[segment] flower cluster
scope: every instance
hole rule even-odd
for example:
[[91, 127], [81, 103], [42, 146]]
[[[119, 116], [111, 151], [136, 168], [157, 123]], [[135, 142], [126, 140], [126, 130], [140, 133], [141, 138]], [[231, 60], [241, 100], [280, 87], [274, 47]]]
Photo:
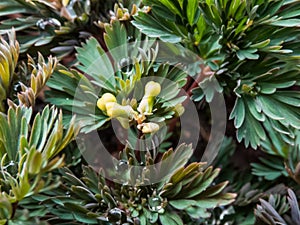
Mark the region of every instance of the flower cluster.
[[145, 85], [144, 95], [139, 103], [136, 102], [138, 101], [134, 98], [129, 101], [124, 101], [123, 99], [122, 105], [118, 103], [116, 98], [113, 94], [109, 93], [103, 94], [101, 98], [98, 99], [97, 103], [97, 107], [105, 114], [111, 119], [116, 118], [124, 128], [129, 128], [131, 122], [136, 122], [138, 129], [144, 134], [157, 132], [161, 128], [157, 122], [150, 122], [152, 121], [144, 122], [147, 120], [147, 116], [153, 115], [155, 101], [161, 92], [161, 86], [158, 82], [150, 81]]

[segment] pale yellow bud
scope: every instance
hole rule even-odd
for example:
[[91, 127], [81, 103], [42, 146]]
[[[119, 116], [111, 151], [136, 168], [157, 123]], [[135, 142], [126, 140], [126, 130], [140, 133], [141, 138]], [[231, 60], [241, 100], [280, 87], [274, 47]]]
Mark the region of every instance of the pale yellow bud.
[[145, 86], [145, 94], [140, 103], [137, 109], [140, 113], [147, 115], [151, 115], [155, 98], [160, 93], [161, 89], [161, 87], [159, 83], [153, 81], [149, 81]]
[[154, 133], [158, 131], [159, 129], [159, 125], [157, 123], [149, 122], [147, 123], [145, 123], [138, 125], [138, 129], [142, 130], [142, 131], [144, 134], [149, 133]]
[[113, 102], [110, 102], [106, 104], [107, 114], [110, 118], [115, 118], [119, 117], [124, 118], [131, 119], [133, 118], [135, 113], [131, 106], [128, 105], [124, 106], [121, 105], [117, 103]]
[[138, 109], [137, 107], [138, 112], [143, 113], [141, 114], [147, 113], [151, 113], [152, 109], [152, 105], [153, 105], [152, 101], [153, 101], [151, 97], [144, 97], [139, 104]]
[[158, 96], [161, 91], [161, 87], [159, 83], [152, 81], [151, 81], [147, 83], [145, 87], [145, 95], [143, 96], [149, 96], [154, 97]]
[[97, 103], [97, 107], [101, 110], [105, 112], [107, 110], [106, 108], [106, 104], [110, 102], [117, 102], [116, 98], [113, 94], [109, 93], [105, 93], [100, 99], [98, 99]]

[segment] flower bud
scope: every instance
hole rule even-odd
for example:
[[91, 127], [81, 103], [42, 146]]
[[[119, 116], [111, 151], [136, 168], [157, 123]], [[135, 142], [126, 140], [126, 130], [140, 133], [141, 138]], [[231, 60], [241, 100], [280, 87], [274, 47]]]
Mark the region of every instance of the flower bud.
[[153, 99], [150, 97], [143, 97], [143, 98], [139, 104], [138, 109], [137, 107], [138, 112], [143, 113], [141, 114], [146, 114], [144, 113], [148, 114], [152, 112], [153, 104]]
[[115, 102], [110, 102], [106, 104], [107, 114], [110, 118], [115, 118], [120, 117], [130, 119], [132, 119], [135, 113], [131, 106], [128, 105], [124, 106], [123, 106]]
[[149, 133], [154, 133], [158, 131], [159, 129], [159, 125], [157, 123], [149, 122], [148, 123], [144, 123], [139, 125], [138, 128], [138, 129], [142, 130], [142, 131], [144, 134]]
[[98, 98], [97, 105], [97, 106], [100, 110], [105, 111], [107, 110], [106, 105], [107, 103], [112, 102], [117, 102], [116, 98], [113, 94], [109, 93], [105, 93], [99, 100]]
[[149, 97], [148, 96], [154, 97], [158, 96], [161, 91], [161, 87], [159, 83], [152, 81], [151, 81], [147, 83], [145, 87], [145, 95], [143, 96], [147, 97], [145, 96]]

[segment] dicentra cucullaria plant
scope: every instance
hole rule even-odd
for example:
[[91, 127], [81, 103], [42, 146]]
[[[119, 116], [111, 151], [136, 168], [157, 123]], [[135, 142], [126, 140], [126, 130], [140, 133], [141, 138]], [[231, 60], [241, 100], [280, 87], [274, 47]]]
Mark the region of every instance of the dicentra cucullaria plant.
[[[5, 0], [0, 3], [0, 31], [2, 35], [0, 48], [0, 224], [31, 224], [176, 225], [251, 225], [300, 224], [299, 200], [300, 196], [300, 25], [300, 2], [296, 0], [118, 0], [112, 1], [78, 0]], [[221, 121], [219, 125], [227, 125], [224, 139], [211, 163], [201, 162], [201, 158], [213, 132], [212, 104], [219, 95], [224, 95], [228, 121]], [[188, 101], [193, 101], [201, 125], [199, 133], [185, 132], [184, 135], [199, 137], [197, 146], [180, 142], [180, 130], [183, 126], [182, 116], [189, 110]], [[100, 163], [105, 154], [98, 150], [100, 139], [112, 157], [112, 167], [106, 167]], [[95, 149], [92, 163], [85, 156], [90, 148]], [[121, 132], [125, 141], [115, 141]], [[96, 134], [100, 138], [97, 142], [89, 137]]]

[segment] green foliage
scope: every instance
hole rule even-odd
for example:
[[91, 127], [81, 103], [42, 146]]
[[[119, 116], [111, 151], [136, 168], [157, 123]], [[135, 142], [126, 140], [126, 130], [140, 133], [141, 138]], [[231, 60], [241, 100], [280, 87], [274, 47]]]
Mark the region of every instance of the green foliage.
[[[214, 210], [213, 215], [211, 216], [206, 224], [246, 224], [251, 225], [255, 223], [254, 208], [260, 203], [259, 199], [265, 199], [272, 195], [284, 195], [286, 192], [287, 186], [293, 187], [298, 191], [298, 187], [292, 179], [297, 180], [298, 169], [295, 168], [298, 162], [297, 156], [299, 151], [296, 150], [295, 146], [289, 146], [289, 155], [287, 158], [266, 154], [257, 150], [258, 155], [250, 161], [248, 158], [253, 157], [252, 153], [247, 154], [247, 155], [244, 159], [243, 150], [237, 149], [233, 141], [229, 139], [225, 139], [217, 157], [214, 162], [214, 166], [222, 168], [220, 175], [215, 179], [219, 182], [226, 180], [228, 180], [231, 185], [227, 188], [232, 192], [237, 193], [237, 197], [234, 203], [229, 206], [225, 207], [221, 210]], [[286, 169], [288, 165], [290, 169]]]
[[[300, 3], [296, 0], [115, 0], [3, 0], [0, 4], [0, 32], [2, 36], [0, 46], [0, 225], [35, 224], [48, 225], [52, 224], [155, 225], [221, 225], [300, 224], [299, 198], [300, 170], [300, 95], [299, 91]], [[206, 143], [210, 144], [214, 120], [210, 107], [221, 94], [225, 99], [229, 121], [217, 121], [218, 125], [227, 125], [226, 136], [211, 165], [201, 161]], [[185, 97], [190, 97], [196, 104], [197, 115], [201, 124], [198, 145], [193, 147], [178, 140], [180, 135], [199, 135], [181, 130], [181, 114], [188, 108]], [[87, 144], [83, 138], [92, 134], [98, 134], [108, 151], [113, 156], [111, 168], [99, 164], [103, 157], [94, 159], [97, 166], [90, 166], [80, 154], [89, 148], [99, 148], [92, 142]], [[124, 144], [116, 141], [121, 130], [126, 132]], [[114, 120], [120, 125], [115, 135], [110, 134], [115, 127]], [[63, 64], [49, 54], [56, 54]]]
[[[57, 64], [56, 58], [49, 57], [47, 63], [41, 54], [38, 54], [38, 62], [36, 63], [33, 58], [28, 55], [28, 59], [27, 66], [25, 63], [21, 64], [18, 60], [19, 56], [19, 43], [15, 39], [15, 34], [13, 30], [9, 35], [9, 43], [2, 39], [1, 50], [1, 66], [0, 91], [1, 95], [0, 100], [0, 111], [5, 113], [7, 110], [7, 104], [11, 105], [15, 103], [19, 105], [24, 105], [28, 107], [35, 105], [35, 101], [38, 96], [42, 90], [45, 86], [47, 81], [52, 73]], [[29, 75], [30, 82], [26, 81], [22, 83], [23, 78], [25, 81]], [[16, 90], [16, 85], [20, 85], [20, 91]], [[22, 77], [21, 79], [18, 77]]]
[[145, 12], [141, 12], [133, 18], [135, 19], [132, 23], [145, 34], [150, 37], [159, 37], [161, 40], [173, 43], [177, 43], [181, 41], [192, 41], [189, 34], [193, 33], [197, 29], [197, 25], [201, 26], [200, 25], [201, 21], [200, 14], [200, 9], [198, 3], [199, 2], [195, 0], [189, 1], [168, 1], [170, 0], [162, 1], [154, 1], [150, 0], [145, 2], [145, 4], [151, 6], [151, 16]]
[[285, 171], [285, 166], [281, 158], [281, 160], [276, 157], [272, 156], [265, 156], [267, 157], [263, 157], [259, 158], [260, 162], [258, 163], [253, 163], [251, 164], [252, 168], [252, 172], [254, 175], [263, 177], [267, 180], [274, 180], [279, 177], [282, 176], [288, 176], [288, 174], [286, 170]]
[[[54, 191], [49, 197], [45, 196], [43, 202], [47, 207], [51, 207], [59, 202], [58, 208], [50, 210], [53, 214], [58, 216], [63, 220], [71, 222], [75, 220], [82, 223], [97, 224], [105, 224], [106, 221], [112, 224], [117, 223], [138, 224], [159, 224], [170, 225], [184, 224], [182, 217], [177, 215], [178, 210], [184, 215], [194, 219], [205, 218], [209, 216], [207, 210], [215, 207], [230, 204], [234, 199], [235, 195], [230, 193], [224, 193], [224, 189], [227, 183], [211, 184], [220, 171], [211, 167], [204, 169], [205, 163], [194, 163], [184, 167], [186, 162], [192, 154], [192, 146], [182, 145], [175, 150], [170, 150], [163, 155], [161, 159], [163, 168], [158, 168], [157, 174], [153, 174], [153, 171], [143, 170], [140, 175], [141, 179], [134, 180], [130, 179], [130, 183], [128, 183], [127, 177], [131, 177], [136, 172], [133, 165], [140, 164], [129, 148], [125, 149], [121, 158], [119, 166], [128, 166], [129, 171], [124, 172], [120, 169], [118, 176], [122, 176], [125, 182], [116, 182], [112, 185], [103, 178], [103, 169], [98, 174], [90, 167], [84, 167], [83, 172], [84, 176], [80, 179], [75, 176], [70, 170], [66, 169], [62, 170], [64, 180], [63, 184], [69, 197], [64, 196], [57, 198], [50, 197], [52, 195], [61, 195], [60, 190]], [[152, 176], [160, 176], [161, 172], [171, 174], [156, 184], [148, 184], [149, 180]], [[149, 153], [147, 156], [147, 164], [153, 164], [154, 160]], [[172, 162], [177, 162], [171, 166]]]
[[5, 103], [6, 99], [9, 97], [10, 89], [11, 91], [13, 81], [15, 77], [15, 73], [14, 72], [17, 65], [19, 53], [19, 46], [18, 42], [15, 41], [14, 33], [12, 32], [9, 36], [9, 43], [8, 43], [1, 38], [0, 51], [0, 84], [0, 112], [5, 112], [6, 110]]
[[[294, 86], [299, 82], [299, 69], [298, 65], [299, 53], [299, 30], [296, 23], [300, 21], [297, 2], [291, 1], [246, 1], [242, 0], [228, 1], [161, 1], [149, 0], [144, 3], [151, 6], [151, 13], [140, 12], [132, 23], [148, 36], [158, 37], [165, 41], [181, 43], [195, 52], [204, 60], [214, 73], [213, 73], [222, 86], [225, 94], [237, 96], [230, 118], [234, 119], [234, 123], [237, 130], [237, 137], [238, 141], [244, 140], [246, 147], [256, 148], [265, 142], [269, 142], [273, 135], [280, 135], [284, 141], [290, 144], [294, 135], [293, 128], [298, 129], [299, 107], [299, 91], [281, 90]], [[211, 92], [195, 91], [193, 99], [201, 100], [206, 95], [211, 96]], [[265, 132], [271, 133], [269, 138]], [[188, 10], [190, 6], [194, 10]], [[274, 105], [279, 106], [274, 109]]]
[[38, 54], [38, 61], [36, 64], [34, 61], [29, 55], [28, 58], [28, 66], [27, 70], [29, 70], [31, 74], [30, 77], [30, 87], [24, 86], [26, 85], [21, 84], [21, 90], [22, 91], [17, 94], [18, 102], [19, 105], [24, 105], [28, 107], [33, 106], [35, 105], [35, 101], [38, 96], [44, 87], [45, 87], [46, 83], [54, 71], [55, 68], [57, 64], [57, 62], [56, 58], [52, 58], [51, 55], [48, 59], [48, 61], [46, 64], [45, 60], [41, 54]]
[[[107, 20], [109, 17], [108, 11], [112, 8], [115, 1], [105, 1], [107, 0], [95, 1], [86, 0], [80, 1], [46, 0], [42, 1], [32, 0], [27, 1], [23, 0], [3, 0], [0, 5], [1, 11], [0, 16], [5, 16], [8, 18], [1, 21], [0, 28], [0, 33], [3, 34], [10, 30], [13, 26], [17, 33], [17, 37], [20, 44], [22, 53], [28, 51], [34, 53], [42, 47], [42, 50], [44, 54], [55, 53], [61, 57], [65, 56], [74, 51], [74, 46], [79, 45], [81, 40], [83, 40], [92, 33], [96, 33], [97, 27], [94, 23], [99, 21], [97, 20]], [[17, 17], [13, 16], [18, 13]]]
[[[32, 109], [21, 106], [9, 107], [7, 115], [3, 114], [0, 115], [0, 141], [1, 171], [0, 176], [1, 196], [3, 196], [3, 214], [1, 219], [8, 219], [12, 217], [13, 213], [10, 204], [12, 203], [16, 204], [23, 199], [34, 194], [58, 187], [59, 183], [52, 182], [52, 177], [49, 172], [55, 169], [62, 167], [64, 163], [64, 157], [56, 157], [68, 144], [74, 137], [78, 131], [72, 120], [67, 131], [63, 132], [62, 117], [62, 112], [58, 113], [58, 109], [46, 107], [41, 114], [37, 114], [34, 118], [31, 126], [30, 122], [32, 115]], [[42, 177], [48, 172], [48, 177]], [[5, 199], [9, 199], [9, 203]]]
[[269, 225], [278, 223], [290, 225], [291, 224], [299, 224], [300, 222], [300, 212], [297, 198], [294, 192], [290, 189], [288, 191], [288, 196], [279, 196], [281, 195], [274, 196], [270, 196], [269, 200], [268, 202], [262, 199], [260, 201], [260, 205], [258, 205], [256, 210], [255, 211], [255, 212], [257, 219], [257, 223], [255, 224], [267, 224]]
[[[299, 130], [295, 134], [295, 143], [289, 145], [285, 144], [282, 140], [280, 141], [276, 140], [276, 138], [273, 139], [272, 142], [280, 145], [263, 145], [263, 150], [269, 154], [262, 156], [264, 157], [259, 157], [259, 163], [251, 163], [252, 170], [252, 174], [257, 176], [262, 177], [267, 180], [275, 180], [281, 176], [290, 177], [294, 179], [295, 181], [299, 183], [298, 177], [298, 173], [299, 153], [300, 148], [299, 147]], [[279, 146], [277, 148], [273, 146]]]

